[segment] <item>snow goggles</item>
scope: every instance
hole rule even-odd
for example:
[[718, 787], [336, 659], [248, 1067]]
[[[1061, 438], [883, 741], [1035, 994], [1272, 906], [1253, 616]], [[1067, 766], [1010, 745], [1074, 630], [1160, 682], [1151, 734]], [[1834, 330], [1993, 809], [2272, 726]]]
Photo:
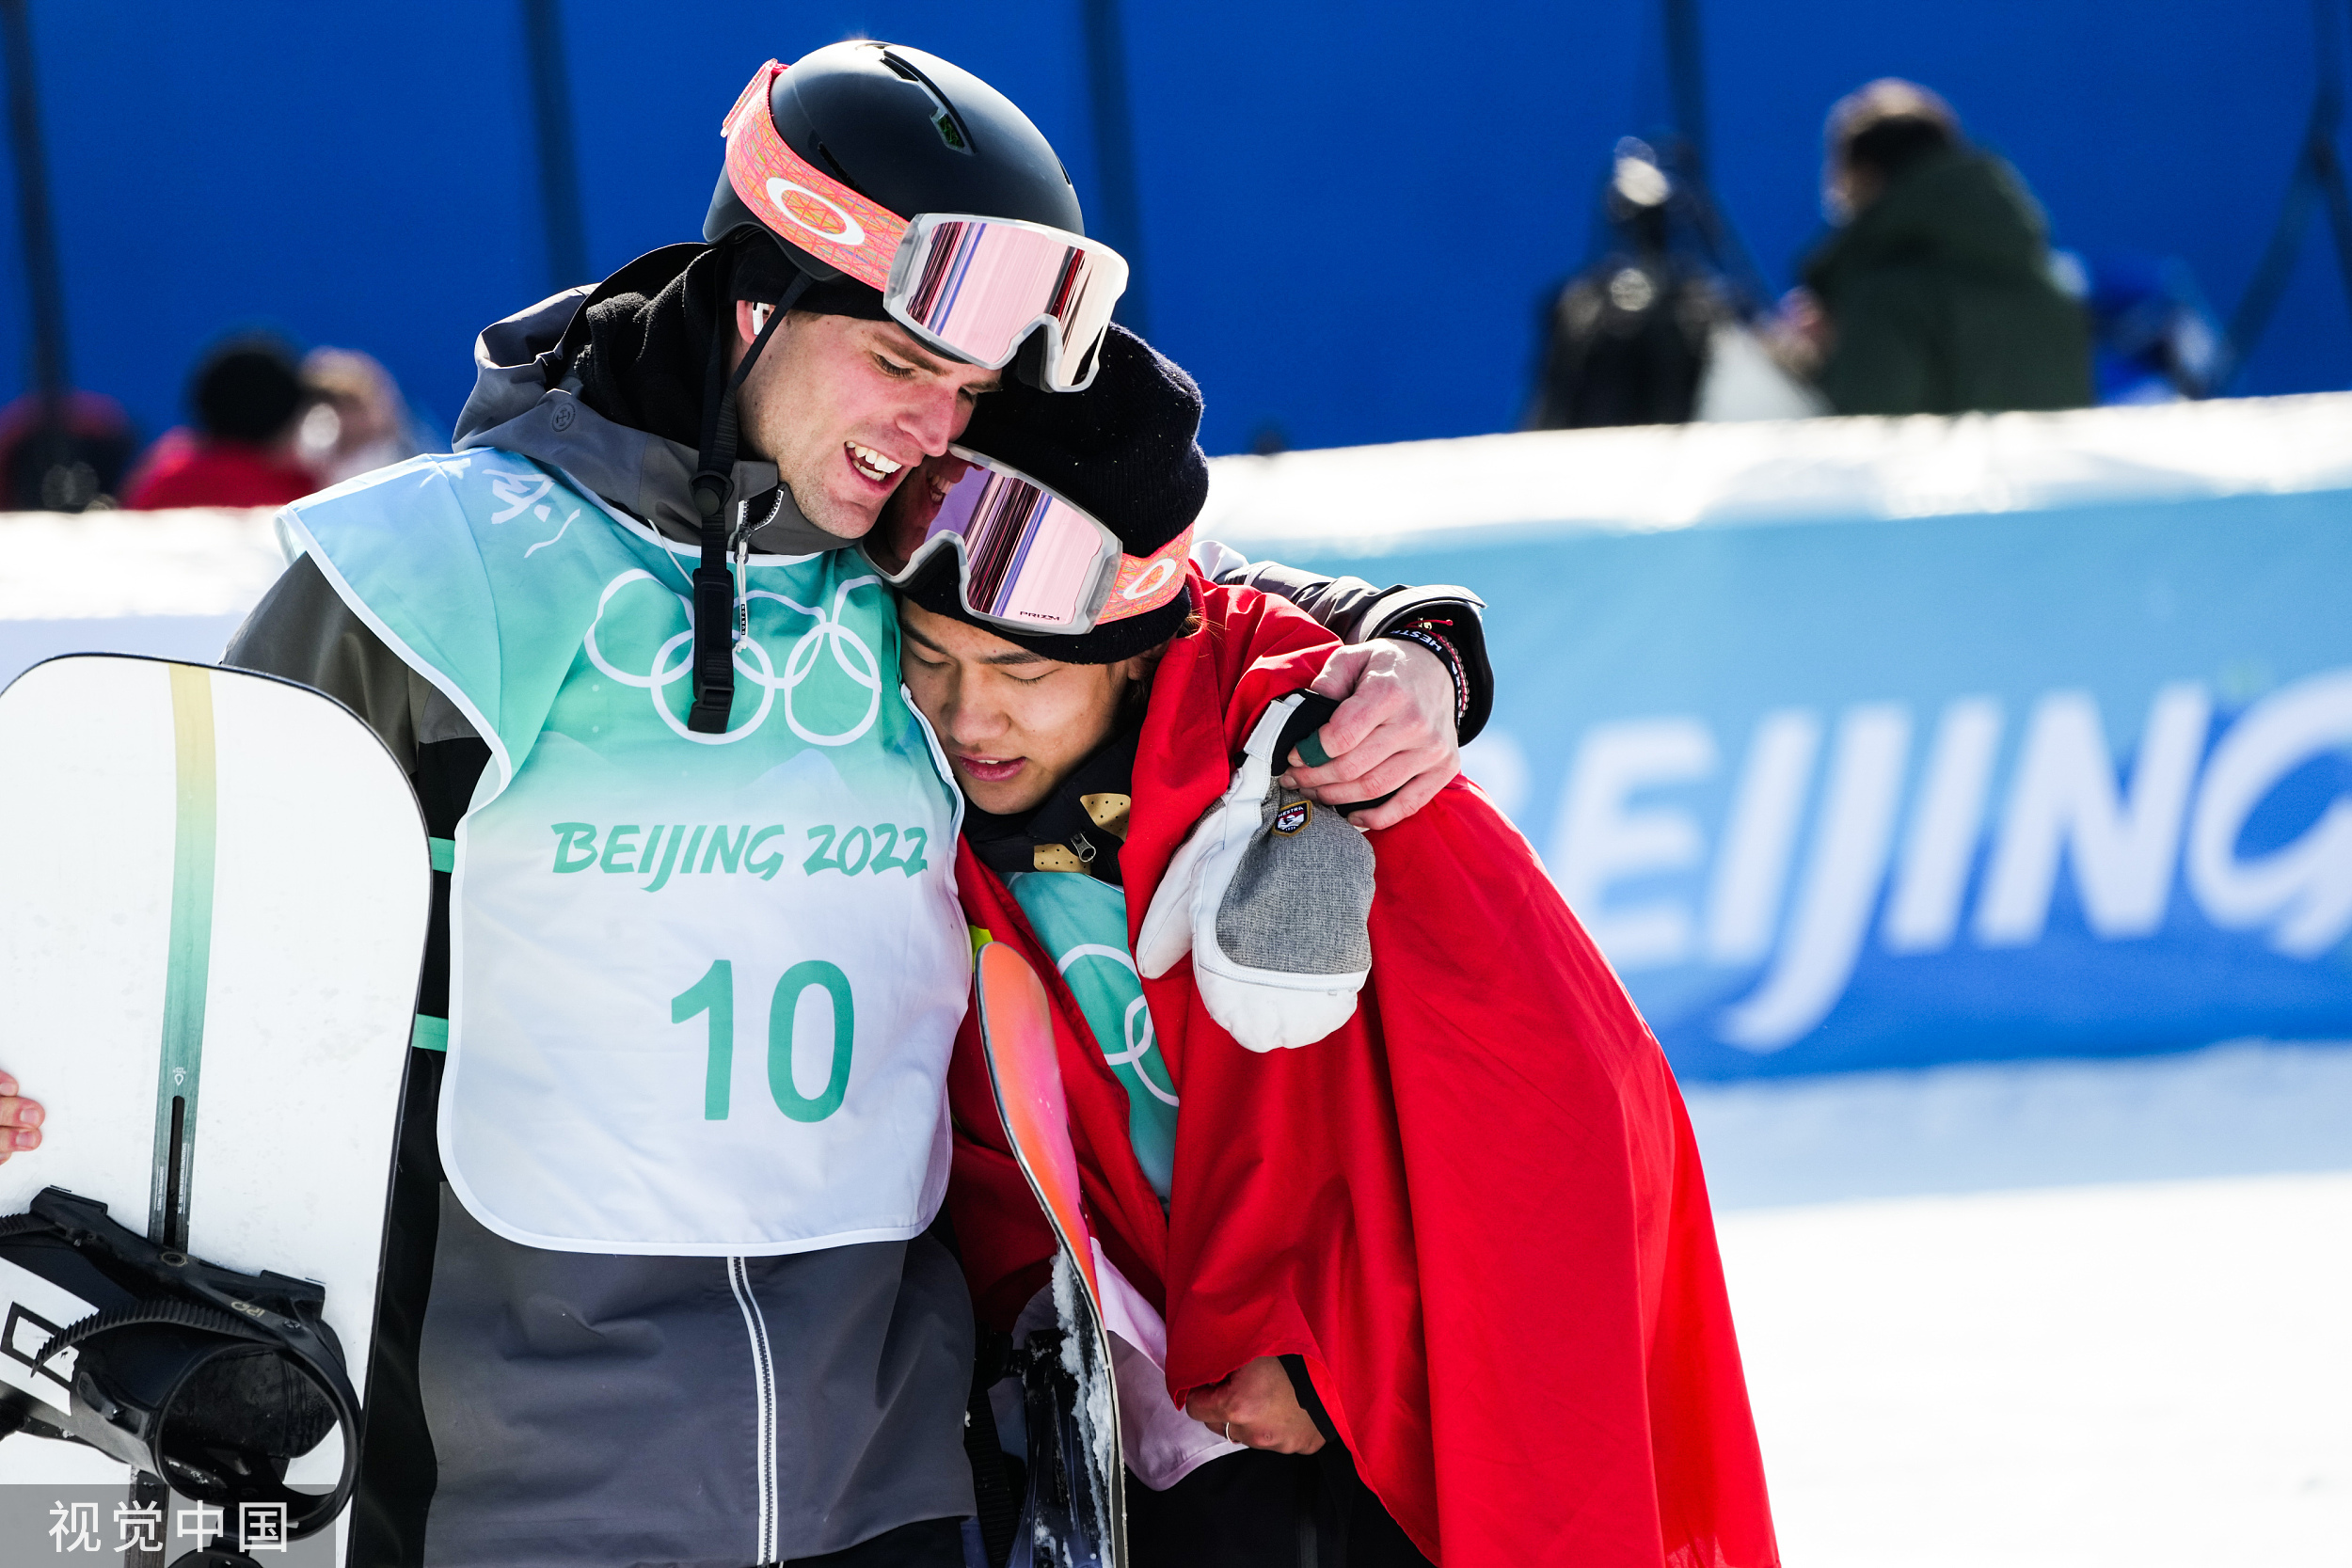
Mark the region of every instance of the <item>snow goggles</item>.
[[860, 547], [883, 579], [895, 587], [909, 583], [937, 554], [950, 549], [958, 556], [962, 607], [976, 621], [1033, 634], [1075, 635], [1165, 606], [1184, 589], [1192, 529], [1144, 558], [1126, 555], [1117, 535], [1097, 518], [1038, 481], [977, 451], [951, 445], [948, 457], [911, 474], [876, 531]]
[[1077, 234], [1018, 220], [930, 212], [905, 218], [872, 201], [798, 155], [776, 132], [769, 107], [771, 85], [786, 67], [771, 59], [755, 74], [723, 121], [726, 175], [738, 198], [787, 243], [882, 292], [886, 312], [920, 341], [950, 356], [989, 370], [1010, 362], [1032, 333], [1042, 334], [1041, 384], [1051, 391], [1074, 391], [1091, 384], [1113, 308], [1129, 281], [1129, 264], [1109, 246]]

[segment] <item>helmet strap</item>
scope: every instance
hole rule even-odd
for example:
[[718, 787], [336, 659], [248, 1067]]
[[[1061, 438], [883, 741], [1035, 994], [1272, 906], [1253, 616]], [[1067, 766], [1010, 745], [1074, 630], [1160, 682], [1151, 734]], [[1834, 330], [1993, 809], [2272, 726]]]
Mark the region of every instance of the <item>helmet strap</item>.
[[724, 310], [715, 325], [706, 386], [704, 425], [697, 470], [689, 488], [700, 518], [701, 561], [691, 576], [693, 609], [692, 703], [687, 721], [690, 732], [723, 735], [730, 718], [735, 685], [734, 659], [735, 582], [725, 560], [730, 540], [723, 521], [733, 498], [733, 474], [739, 436], [739, 390], [757, 358], [811, 279], [799, 272], [773, 307], [768, 320], [730, 376], [726, 372], [726, 351], [733, 335], [732, 310]]

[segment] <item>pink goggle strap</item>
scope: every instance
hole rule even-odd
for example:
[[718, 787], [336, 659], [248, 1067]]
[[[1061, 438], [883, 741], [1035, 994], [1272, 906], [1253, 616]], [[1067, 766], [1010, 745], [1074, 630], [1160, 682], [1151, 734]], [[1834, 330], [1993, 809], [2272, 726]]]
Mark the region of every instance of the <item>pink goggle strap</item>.
[[879, 290], [886, 287], [896, 253], [908, 221], [861, 195], [800, 157], [776, 133], [768, 108], [772, 82], [787, 68], [771, 59], [754, 76], [721, 126], [726, 140], [725, 171], [737, 197], [756, 214], [808, 253]]
[[1097, 625], [1112, 623], [1154, 610], [1171, 601], [1184, 588], [1186, 577], [1184, 567], [1193, 541], [1193, 530], [1189, 525], [1179, 536], [1145, 559], [1122, 555], [1112, 593], [1097, 619]]

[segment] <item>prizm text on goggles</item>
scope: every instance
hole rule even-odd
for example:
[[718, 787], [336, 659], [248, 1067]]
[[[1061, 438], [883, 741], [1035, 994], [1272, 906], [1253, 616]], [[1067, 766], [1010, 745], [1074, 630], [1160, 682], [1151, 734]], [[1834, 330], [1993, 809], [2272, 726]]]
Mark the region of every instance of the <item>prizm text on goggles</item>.
[[905, 218], [872, 201], [799, 156], [777, 134], [768, 106], [774, 79], [787, 68], [771, 59], [755, 75], [723, 122], [726, 176], [739, 200], [806, 252], [882, 292], [888, 314], [930, 348], [988, 370], [1009, 364], [1033, 331], [1042, 333], [1042, 385], [1053, 391], [1081, 390], [1094, 379], [1101, 341], [1130, 274], [1125, 259], [1102, 243], [1040, 224], [967, 214], [927, 213]]
[[1183, 591], [1191, 528], [1148, 557], [1128, 557], [1113, 531], [1051, 488], [978, 452], [952, 445], [947, 458], [913, 475], [861, 549], [891, 586], [904, 586], [939, 552], [953, 549], [959, 560], [962, 608], [976, 619], [1009, 630], [1073, 636], [1162, 607]]

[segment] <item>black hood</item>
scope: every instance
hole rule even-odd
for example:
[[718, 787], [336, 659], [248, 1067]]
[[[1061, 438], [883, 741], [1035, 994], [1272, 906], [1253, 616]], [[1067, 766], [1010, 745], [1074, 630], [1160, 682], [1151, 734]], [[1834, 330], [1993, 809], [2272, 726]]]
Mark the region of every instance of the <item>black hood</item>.
[[[554, 467], [616, 508], [681, 541], [699, 538], [700, 520], [688, 486], [694, 473], [710, 337], [725, 288], [717, 248], [698, 244], [668, 246], [640, 258], [596, 285], [565, 291], [485, 329], [476, 345], [477, 383], [456, 422], [453, 450], [498, 447]], [[805, 554], [844, 547], [850, 543], [809, 523], [780, 483], [774, 463], [740, 457], [733, 467], [734, 494], [750, 499], [751, 516], [775, 515], [751, 536], [752, 547], [761, 553]], [[571, 360], [551, 388], [547, 366], [561, 343]]]

